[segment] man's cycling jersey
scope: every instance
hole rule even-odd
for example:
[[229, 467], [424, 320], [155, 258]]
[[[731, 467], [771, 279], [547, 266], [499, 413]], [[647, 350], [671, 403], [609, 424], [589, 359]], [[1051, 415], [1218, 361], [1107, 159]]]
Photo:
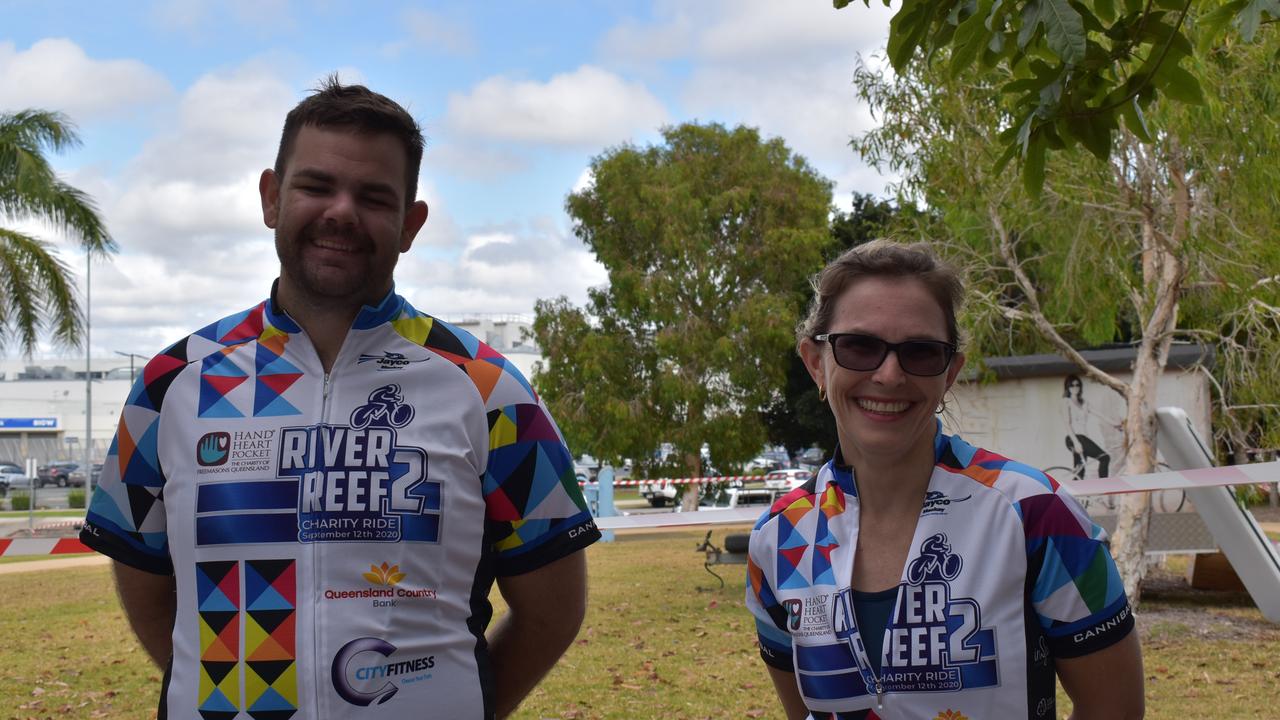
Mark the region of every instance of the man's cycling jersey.
[[771, 666], [794, 673], [803, 700], [815, 719], [858, 717], [870, 707], [867, 717], [884, 719], [1025, 718], [1055, 718], [1055, 659], [1085, 655], [1116, 643], [1133, 629], [1132, 613], [1101, 530], [1056, 482], [1041, 472], [939, 432], [935, 438], [936, 462], [884, 636], [878, 672], [868, 656], [856, 622], [850, 588], [859, 527], [859, 503], [853, 474], [835, 458], [810, 481], [777, 501], [755, 526], [750, 541], [746, 603], [755, 615], [762, 657]]
[[492, 673], [483, 634], [493, 612], [487, 598], [495, 577], [525, 573], [572, 553], [600, 538], [576, 482], [572, 461], [556, 426], [522, 375], [498, 353], [460, 329], [418, 312], [392, 292], [376, 307], [365, 307], [356, 318], [327, 376], [307, 335], [271, 301], [213, 324], [170, 347], [147, 364], [126, 404], [81, 536], [87, 545], [135, 568], [175, 576], [177, 609], [171, 665], [161, 697], [161, 717], [212, 720], [327, 720], [332, 718], [493, 717]]

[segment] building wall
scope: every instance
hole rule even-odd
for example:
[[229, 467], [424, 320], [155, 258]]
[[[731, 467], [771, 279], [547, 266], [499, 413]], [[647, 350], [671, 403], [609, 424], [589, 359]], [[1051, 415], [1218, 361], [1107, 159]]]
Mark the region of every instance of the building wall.
[[[1067, 436], [1079, 433], [1089, 438], [1109, 455], [1108, 476], [1119, 475], [1124, 459], [1122, 428], [1124, 405], [1122, 397], [1103, 385], [1081, 378], [1081, 403], [1064, 396], [1065, 375], [1004, 379], [992, 383], [958, 382], [948, 397], [948, 411], [944, 416], [944, 426], [951, 432], [958, 432], [971, 443], [1038, 468], [1065, 468], [1074, 470], [1074, 458], [1066, 443]], [[1167, 369], [1158, 387], [1157, 406], [1177, 406], [1185, 410], [1202, 438], [1211, 438], [1211, 401], [1209, 384], [1203, 373], [1191, 370]], [[1097, 477], [1100, 464], [1096, 458], [1084, 458], [1084, 477]], [[1126, 382], [1132, 376], [1129, 372], [1112, 372], [1113, 376]], [[1069, 432], [1069, 417], [1075, 415], [1076, 432]]]

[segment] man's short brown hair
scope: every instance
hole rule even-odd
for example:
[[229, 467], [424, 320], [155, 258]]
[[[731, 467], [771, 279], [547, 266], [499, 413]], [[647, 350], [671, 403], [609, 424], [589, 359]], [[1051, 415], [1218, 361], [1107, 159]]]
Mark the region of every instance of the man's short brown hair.
[[363, 134], [389, 134], [402, 141], [406, 154], [405, 187], [405, 207], [411, 205], [416, 199], [417, 182], [424, 146], [424, 140], [419, 125], [402, 106], [383, 95], [376, 93], [361, 85], [343, 85], [334, 73], [328, 76], [314, 92], [291, 110], [286, 118], [274, 167], [276, 176], [282, 179], [286, 169], [286, 160], [290, 156], [298, 133], [303, 126], [346, 129]]

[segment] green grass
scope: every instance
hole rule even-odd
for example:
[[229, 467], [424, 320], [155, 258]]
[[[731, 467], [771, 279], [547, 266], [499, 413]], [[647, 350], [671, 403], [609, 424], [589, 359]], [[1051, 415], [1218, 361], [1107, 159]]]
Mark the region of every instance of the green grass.
[[16, 511], [12, 510], [8, 510], [0, 511], [0, 518], [24, 518], [31, 516], [44, 518], [53, 517], [82, 518], [85, 516], [85, 509], [38, 509], [33, 512], [25, 510]]
[[[590, 608], [578, 640], [543, 684], [526, 701], [515, 717], [531, 720], [546, 718], [691, 720], [707, 718], [781, 717], [768, 676], [757, 656], [752, 620], [743, 606], [743, 566], [724, 566], [725, 589], [700, 590], [717, 585], [692, 548], [705, 532], [692, 530], [629, 536], [588, 549], [591, 571]], [[0, 684], [0, 720], [35, 718], [89, 718], [115, 720], [153, 717], [159, 675], [135, 644], [119, 610], [106, 567], [0, 575], [0, 663], [5, 681]], [[1280, 667], [1280, 627], [1266, 622], [1243, 595], [1179, 590], [1176, 565], [1163, 572], [1160, 588], [1149, 591], [1138, 617], [1144, 648], [1149, 718], [1198, 718], [1212, 720], [1276, 717]], [[1070, 707], [1060, 695], [1058, 718], [1065, 717]]]

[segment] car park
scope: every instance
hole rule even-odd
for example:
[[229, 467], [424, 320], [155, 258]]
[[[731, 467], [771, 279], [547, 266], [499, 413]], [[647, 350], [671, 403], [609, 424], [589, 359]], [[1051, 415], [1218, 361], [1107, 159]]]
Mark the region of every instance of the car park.
[[73, 462], [55, 462], [37, 468], [36, 486], [43, 487], [52, 485], [57, 487], [84, 486], [84, 473], [78, 472], [81, 464]]
[[0, 496], [6, 496], [11, 489], [16, 489], [26, 487], [30, 485], [30, 480], [25, 474], [21, 466], [15, 463], [5, 462], [0, 462]]

